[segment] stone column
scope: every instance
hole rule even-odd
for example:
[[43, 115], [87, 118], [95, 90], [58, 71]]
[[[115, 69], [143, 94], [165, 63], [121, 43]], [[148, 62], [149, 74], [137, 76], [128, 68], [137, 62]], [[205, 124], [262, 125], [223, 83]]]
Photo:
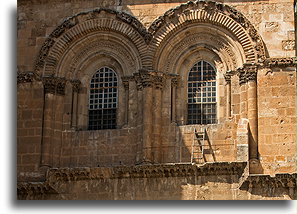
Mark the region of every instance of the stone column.
[[72, 85], [72, 101], [71, 122], [71, 128], [77, 129], [77, 117], [78, 101], [78, 95], [80, 88], [81, 82], [78, 80], [73, 80], [71, 81]]
[[178, 82], [178, 81], [177, 77], [173, 77], [171, 80], [171, 122], [176, 123], [176, 90]]
[[152, 146], [153, 116], [152, 110], [153, 100], [153, 89], [153, 80], [152, 76], [149, 71], [144, 70], [140, 70], [139, 73], [140, 73], [143, 89], [143, 117], [142, 115], [143, 121], [143, 161], [146, 162], [153, 162], [152, 157], [152, 153], [151, 148], [152, 150]]
[[64, 95], [65, 93], [65, 87], [66, 81], [64, 78], [60, 78], [49, 76], [51, 77], [45, 77], [43, 78], [44, 90], [44, 103], [43, 124], [42, 131], [41, 154], [41, 158], [40, 167], [43, 168], [47, 168], [52, 167], [52, 141], [54, 133], [53, 126], [54, 122], [54, 117], [55, 111], [54, 113], [55, 96], [58, 95]]
[[250, 159], [257, 159], [258, 157], [258, 121], [257, 100], [257, 67], [255, 66], [249, 66], [246, 71], [248, 90], [247, 89], [248, 107], [248, 116], [250, 128], [250, 140], [249, 138], [250, 146]]
[[137, 145], [136, 163], [138, 163], [138, 164], [143, 162], [143, 156], [144, 158], [143, 151], [144, 153], [143, 148], [144, 148], [143, 143], [143, 102], [143, 87], [140, 74], [138, 73], [134, 73], [134, 79], [136, 84], [137, 94], [136, 99], [137, 101], [136, 108], [137, 106], [136, 113], [137, 111], [136, 120], [135, 126], [136, 125], [138, 129], [141, 134], [138, 134], [136, 137], [138, 138]]
[[231, 117], [231, 80], [232, 72], [228, 72], [223, 76], [225, 77], [226, 85], [226, 92], [227, 96], [226, 103], [226, 117], [229, 118]]
[[153, 77], [154, 85], [153, 106], [153, 140], [152, 144], [153, 152], [153, 162], [156, 163], [161, 163], [163, 159], [162, 154], [162, 140], [161, 136], [162, 126], [162, 91], [165, 80], [163, 73], [155, 72], [153, 73], [155, 74]]
[[125, 125], [128, 125], [128, 121], [129, 109], [129, 81], [130, 77], [122, 77], [122, 80], [125, 91]]
[[246, 88], [247, 90], [246, 81], [247, 83], [245, 71], [244, 69], [238, 69], [239, 80], [240, 88], [240, 118], [247, 118], [247, 107], [248, 109], [247, 100], [247, 93]]

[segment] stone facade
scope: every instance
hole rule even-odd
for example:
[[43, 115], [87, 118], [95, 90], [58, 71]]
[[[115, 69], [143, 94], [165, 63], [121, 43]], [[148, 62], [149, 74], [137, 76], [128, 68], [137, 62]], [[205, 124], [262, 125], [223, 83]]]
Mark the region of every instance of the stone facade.
[[[18, 57], [17, 96], [18, 100], [17, 147], [18, 197], [22, 199], [177, 199], [191, 200], [196, 199], [294, 199], [296, 154], [295, 147], [296, 142], [295, 89], [296, 85], [295, 48], [294, 2], [290, 0], [282, 1], [231, 1], [225, 0], [217, 2], [206, 1], [158, 0], [143, 1], [133, 0], [94, 1], [88, 0], [57, 0], [53, 1], [39, 0], [20, 0], [18, 4]], [[204, 125], [189, 125], [187, 106], [187, 80], [189, 71], [194, 64], [202, 60], [211, 63], [217, 69], [216, 84], [217, 91], [216, 100], [217, 123]], [[116, 129], [100, 130], [88, 130], [88, 113], [90, 82], [94, 72], [104, 66], [114, 69], [118, 77], [118, 108], [116, 114]], [[208, 145], [203, 154], [203, 164], [192, 164], [192, 149], [194, 137], [194, 129], [206, 131]]]

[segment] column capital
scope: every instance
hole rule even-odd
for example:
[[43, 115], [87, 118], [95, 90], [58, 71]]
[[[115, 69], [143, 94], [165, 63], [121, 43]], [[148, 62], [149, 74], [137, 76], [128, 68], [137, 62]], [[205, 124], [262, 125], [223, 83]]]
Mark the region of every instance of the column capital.
[[74, 92], [79, 93], [81, 86], [81, 81], [77, 79], [73, 79], [75, 80], [70, 80], [71, 85], [72, 83], [72, 88]]
[[122, 78], [122, 82], [125, 90], [129, 90], [129, 81], [134, 79], [134, 77], [132, 76], [123, 76]]
[[224, 77], [227, 84], [231, 84], [231, 77], [237, 72], [230, 70], [228, 71], [224, 74]]
[[171, 82], [171, 86], [173, 87], [177, 87], [180, 83], [180, 75], [174, 74], [170, 74]]
[[239, 84], [241, 85], [246, 83], [247, 82], [246, 75], [246, 74], [243, 68], [238, 68], [237, 70], [237, 74], [239, 78]]
[[44, 84], [45, 93], [48, 93], [60, 95], [65, 95], [66, 78], [65, 80], [65, 78], [50, 76], [46, 76], [42, 78], [43, 86]]
[[134, 73], [133, 75], [135, 82], [136, 80], [137, 88], [138, 90], [142, 90], [143, 88], [150, 87], [154, 87], [157, 89], [162, 89], [164, 85], [165, 79], [165, 74], [161, 72], [153, 71], [149, 71], [144, 69], [140, 69], [138, 73]]

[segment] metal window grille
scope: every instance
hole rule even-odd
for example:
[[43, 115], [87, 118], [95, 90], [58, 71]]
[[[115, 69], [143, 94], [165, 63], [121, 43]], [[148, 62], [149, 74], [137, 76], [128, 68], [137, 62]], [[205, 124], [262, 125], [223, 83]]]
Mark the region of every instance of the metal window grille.
[[88, 128], [89, 130], [112, 129], [116, 129], [116, 115], [118, 99], [118, 85], [117, 76], [115, 72], [111, 69], [107, 67], [101, 67], [93, 76], [90, 84], [89, 105], [89, 123]]
[[211, 124], [216, 123], [216, 71], [214, 67], [209, 63], [205, 61], [200, 61], [195, 64], [192, 68], [189, 73], [188, 80], [188, 124]]

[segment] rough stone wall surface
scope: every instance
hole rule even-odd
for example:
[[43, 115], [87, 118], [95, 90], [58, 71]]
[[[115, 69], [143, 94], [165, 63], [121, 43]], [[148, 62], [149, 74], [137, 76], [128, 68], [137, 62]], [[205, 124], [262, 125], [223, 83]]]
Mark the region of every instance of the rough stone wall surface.
[[292, 72], [287, 69], [273, 69], [272, 72], [265, 70], [258, 72], [258, 93], [259, 123], [259, 151], [260, 159], [263, 164], [263, 174], [273, 174], [276, 172], [294, 172], [296, 166], [295, 164], [296, 150], [295, 152], [296, 136], [295, 92], [296, 90], [295, 81], [296, 77], [294, 71]]
[[18, 117], [17, 128], [18, 137], [17, 135], [17, 169], [19, 172], [26, 171], [37, 171], [39, 167], [40, 155], [41, 149], [40, 144], [42, 136], [42, 126], [43, 104], [43, 88], [42, 83], [36, 82], [32, 83], [18, 84], [18, 93], [17, 100], [18, 104], [17, 113]]

